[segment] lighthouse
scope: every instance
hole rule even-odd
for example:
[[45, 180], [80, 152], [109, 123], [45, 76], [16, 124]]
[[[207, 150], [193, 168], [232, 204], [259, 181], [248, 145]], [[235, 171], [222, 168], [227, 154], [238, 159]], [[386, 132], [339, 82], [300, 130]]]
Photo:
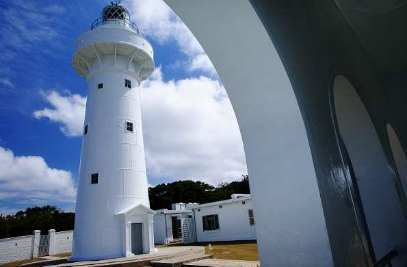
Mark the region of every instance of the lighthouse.
[[94, 21], [90, 29], [81, 35], [76, 41], [72, 64], [77, 73], [87, 80], [88, 90], [79, 173], [79, 180], [75, 216], [74, 239], [71, 261], [93, 260], [122, 257], [137, 254], [154, 252], [153, 219], [154, 212], [149, 207], [148, 189], [142, 128], [139, 84], [151, 75], [154, 70], [153, 49], [150, 43], [139, 32], [138, 28], [131, 20], [127, 9], [115, 2], [103, 9], [101, 18]]

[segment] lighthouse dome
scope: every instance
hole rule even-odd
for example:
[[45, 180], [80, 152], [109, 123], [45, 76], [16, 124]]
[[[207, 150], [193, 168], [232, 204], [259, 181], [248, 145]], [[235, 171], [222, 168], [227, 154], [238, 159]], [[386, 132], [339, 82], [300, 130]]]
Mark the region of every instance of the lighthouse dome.
[[109, 5], [103, 8], [102, 15], [102, 17], [103, 21], [112, 20], [130, 20], [130, 15], [128, 10], [127, 9], [116, 2], [116, 3], [111, 2], [111, 5]]

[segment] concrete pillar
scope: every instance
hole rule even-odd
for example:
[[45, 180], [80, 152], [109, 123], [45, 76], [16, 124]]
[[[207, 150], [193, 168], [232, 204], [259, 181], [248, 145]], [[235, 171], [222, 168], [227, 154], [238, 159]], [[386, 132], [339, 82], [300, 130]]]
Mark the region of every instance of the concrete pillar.
[[48, 231], [49, 239], [49, 251], [48, 249], [49, 255], [55, 255], [56, 253], [56, 233], [55, 229], [51, 229]]
[[41, 233], [40, 230], [34, 230], [33, 234], [33, 238], [32, 253], [31, 252], [32, 258], [37, 258], [38, 256], [39, 245], [40, 241], [40, 237]]
[[148, 218], [149, 236], [149, 253], [152, 253], [158, 251], [155, 249], [154, 240], [154, 222], [153, 217], [154, 219], [154, 214], [148, 214]]

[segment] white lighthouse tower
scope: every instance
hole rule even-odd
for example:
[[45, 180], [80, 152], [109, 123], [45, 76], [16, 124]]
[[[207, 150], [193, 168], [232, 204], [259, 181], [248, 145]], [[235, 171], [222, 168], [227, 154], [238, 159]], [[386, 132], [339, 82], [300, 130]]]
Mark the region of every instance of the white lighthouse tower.
[[90, 30], [82, 34], [75, 42], [75, 53], [73, 59], [73, 66], [79, 75], [85, 78], [88, 84], [88, 94], [84, 126], [76, 210], [73, 251], [71, 260], [89, 260], [120, 257], [150, 252], [154, 251], [153, 223], [153, 212], [149, 207], [148, 188], [142, 130], [139, 83], [151, 75], [154, 69], [153, 52], [152, 46], [139, 32], [135, 24], [130, 21], [129, 11], [121, 5], [113, 3], [103, 9], [102, 16], [93, 23]]

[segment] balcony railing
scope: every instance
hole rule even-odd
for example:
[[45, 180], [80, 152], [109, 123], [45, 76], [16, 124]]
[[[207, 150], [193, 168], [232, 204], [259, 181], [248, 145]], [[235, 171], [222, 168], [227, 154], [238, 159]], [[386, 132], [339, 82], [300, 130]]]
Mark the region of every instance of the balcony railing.
[[398, 255], [397, 251], [393, 250], [390, 251], [390, 252], [385, 255], [379, 260], [375, 263], [374, 263], [373, 267], [386, 267], [384, 266], [391, 267], [392, 265], [391, 263], [392, 259], [393, 259], [398, 256]]
[[101, 18], [96, 19], [92, 24], [91, 26], [91, 30], [92, 30], [103, 25], [110, 24], [117, 24], [122, 25], [126, 27], [130, 28], [140, 34], [139, 30], [135, 23], [131, 21], [128, 19], [107, 19], [107, 20], [101, 17]]

